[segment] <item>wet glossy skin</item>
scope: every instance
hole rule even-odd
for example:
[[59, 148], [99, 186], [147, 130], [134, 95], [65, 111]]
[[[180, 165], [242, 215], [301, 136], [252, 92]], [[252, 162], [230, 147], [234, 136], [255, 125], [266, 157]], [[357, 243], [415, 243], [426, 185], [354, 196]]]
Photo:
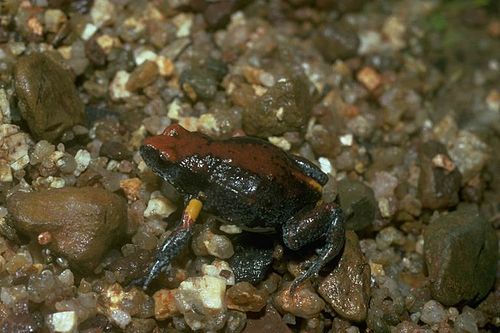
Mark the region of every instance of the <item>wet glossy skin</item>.
[[319, 250], [319, 256], [316, 262], [294, 282], [295, 286], [308, 277], [318, 272], [323, 264], [335, 257], [342, 247], [344, 239], [343, 220], [341, 210], [333, 203], [320, 203], [322, 186], [327, 182], [328, 178], [318, 167], [304, 159], [287, 153], [266, 141], [250, 137], [236, 137], [226, 140], [214, 140], [198, 132], [190, 132], [175, 123], [164, 130], [163, 134], [146, 139], [140, 151], [145, 162], [156, 173], [171, 184], [184, 196], [186, 207], [182, 223], [162, 246], [146, 278], [141, 282], [145, 288], [160, 270], [168, 266], [171, 260], [189, 240], [192, 226], [196, 219], [199, 209], [209, 212], [230, 223], [249, 228], [270, 227], [282, 231], [285, 244], [294, 250], [320, 238], [325, 238], [325, 246]]

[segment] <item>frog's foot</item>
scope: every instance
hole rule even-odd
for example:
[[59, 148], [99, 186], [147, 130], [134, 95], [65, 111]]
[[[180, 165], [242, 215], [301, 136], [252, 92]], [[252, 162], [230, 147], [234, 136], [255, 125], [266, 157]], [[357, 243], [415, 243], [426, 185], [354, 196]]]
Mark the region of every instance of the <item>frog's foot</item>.
[[286, 246], [293, 250], [298, 250], [303, 246], [311, 243], [321, 238], [325, 238], [325, 245], [321, 248], [317, 249], [318, 256], [307, 270], [296, 278], [291, 285], [292, 292], [303, 282], [309, 278], [319, 273], [320, 269], [339, 254], [343, 247], [345, 239], [344, 220], [342, 210], [334, 203], [321, 203], [315, 207], [301, 211], [298, 215], [292, 218], [285, 223], [283, 227], [283, 238]]
[[192, 235], [192, 228], [202, 208], [202, 204], [200, 200], [196, 199], [191, 199], [184, 210], [181, 223], [167, 239], [166, 239], [157, 252], [153, 263], [148, 270], [148, 272], [145, 277], [134, 280], [131, 284], [142, 285], [143, 290], [146, 290], [153, 280], [158, 276], [160, 272], [166, 269], [170, 266], [172, 259], [176, 257], [188, 243]]

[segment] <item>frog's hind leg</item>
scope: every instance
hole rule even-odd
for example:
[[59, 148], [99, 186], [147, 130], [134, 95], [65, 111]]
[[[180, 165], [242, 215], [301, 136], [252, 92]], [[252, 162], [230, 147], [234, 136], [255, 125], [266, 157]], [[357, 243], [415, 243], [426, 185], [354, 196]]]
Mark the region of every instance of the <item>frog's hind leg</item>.
[[286, 246], [292, 250], [296, 250], [319, 239], [324, 238], [326, 242], [324, 246], [316, 250], [318, 256], [310, 267], [293, 281], [291, 288], [293, 290], [310, 277], [318, 273], [323, 266], [334, 258], [339, 254], [343, 247], [345, 239], [344, 218], [341, 208], [336, 203], [326, 203], [322, 202], [315, 207], [306, 208], [290, 219], [283, 224], [283, 239]]
[[188, 243], [192, 235], [192, 228], [201, 210], [203, 205], [201, 201], [197, 199], [191, 199], [184, 210], [182, 217], [181, 223], [164, 242], [158, 250], [153, 263], [148, 270], [147, 275], [143, 278], [133, 282], [133, 284], [143, 285], [142, 286], [145, 291], [150, 284], [157, 276], [161, 271], [170, 265], [172, 259], [179, 254]]

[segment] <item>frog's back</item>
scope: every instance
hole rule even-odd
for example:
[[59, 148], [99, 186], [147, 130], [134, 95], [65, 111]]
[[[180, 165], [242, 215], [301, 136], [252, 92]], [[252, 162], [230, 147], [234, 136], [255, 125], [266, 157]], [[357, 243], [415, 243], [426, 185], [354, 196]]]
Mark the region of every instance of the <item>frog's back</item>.
[[320, 185], [301, 171], [287, 153], [264, 140], [248, 137], [237, 137], [222, 141], [211, 141], [207, 147], [205, 156], [198, 156], [198, 164], [200, 159], [205, 167], [203, 173], [207, 182], [204, 191], [206, 195], [205, 208], [231, 223], [242, 224], [249, 227], [268, 226], [274, 226], [282, 223], [303, 207], [309, 204], [314, 204], [321, 196]]

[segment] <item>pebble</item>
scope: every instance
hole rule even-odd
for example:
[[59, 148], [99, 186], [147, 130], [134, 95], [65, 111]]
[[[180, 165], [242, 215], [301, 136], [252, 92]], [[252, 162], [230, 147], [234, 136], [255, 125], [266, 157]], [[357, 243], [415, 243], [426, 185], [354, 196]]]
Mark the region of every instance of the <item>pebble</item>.
[[209, 69], [200, 67], [193, 67], [193, 68], [183, 71], [179, 79], [181, 87], [186, 94], [191, 100], [195, 101], [199, 99], [206, 100], [210, 100], [214, 98], [217, 91], [218, 82], [216, 76]]
[[26, 56], [20, 57], [17, 61], [14, 73], [16, 93], [18, 98], [21, 115], [27, 122], [32, 135], [37, 139], [43, 139], [52, 142], [59, 138], [63, 133], [76, 125], [85, 123], [84, 105], [80, 99], [70, 73], [50, 57], [42, 53], [33, 53]]
[[327, 62], [333, 62], [339, 59], [346, 59], [355, 56], [360, 43], [355, 30], [349, 24], [342, 22], [330, 22], [319, 28], [316, 35], [313, 38], [314, 44]]
[[226, 313], [224, 301], [224, 295], [226, 287], [224, 280], [210, 276], [204, 276], [202, 277], [191, 277], [182, 282], [179, 287], [175, 296], [177, 307], [184, 316], [184, 318], [189, 327], [194, 330], [215, 331], [222, 328], [226, 319]]
[[142, 89], [152, 84], [157, 78], [159, 74], [159, 68], [155, 61], [146, 61], [135, 68], [133, 72], [131, 73], [125, 86], [126, 89], [132, 92]]
[[254, 318], [248, 318], [245, 328], [241, 333], [260, 333], [264, 332], [283, 333], [292, 333], [291, 329], [288, 327], [274, 307], [272, 305], [268, 305], [265, 311], [263, 316]]
[[485, 165], [491, 155], [489, 146], [482, 141], [475, 135], [469, 131], [463, 130], [464, 131], [459, 131], [457, 137], [450, 143], [449, 150], [449, 154], [454, 163], [456, 164], [462, 176], [462, 183], [465, 183], [475, 176], [479, 174]]
[[357, 74], [357, 78], [359, 82], [363, 84], [369, 91], [373, 91], [379, 87], [382, 83], [382, 79], [380, 75], [374, 68], [370, 67], [363, 67]]
[[118, 100], [130, 97], [132, 95], [130, 91], [126, 88], [126, 86], [130, 77], [129, 73], [123, 70], [119, 70], [115, 75], [115, 76], [110, 84], [109, 89], [109, 93], [112, 100]]
[[203, 264], [201, 269], [204, 276], [205, 275], [212, 276], [223, 279], [228, 286], [235, 284], [235, 278], [234, 273], [228, 263], [222, 260], [215, 259], [210, 265]]
[[374, 196], [374, 192], [371, 188], [360, 181], [352, 180], [346, 178], [339, 181], [337, 185], [337, 188], [341, 206], [346, 217], [346, 228], [357, 231], [368, 227], [373, 224], [378, 207], [377, 202]]
[[198, 255], [205, 255], [209, 254], [221, 259], [227, 259], [233, 256], [234, 252], [233, 246], [230, 239], [224, 235], [215, 234], [206, 226], [203, 231], [193, 238], [192, 245], [193, 251]]
[[287, 312], [295, 316], [303, 318], [312, 318], [318, 315], [325, 307], [325, 303], [313, 289], [309, 284], [303, 284], [302, 286], [298, 287], [294, 294], [290, 293], [289, 284], [285, 284], [281, 290], [274, 296], [273, 303], [281, 312]]
[[458, 193], [461, 182], [461, 173], [456, 169], [449, 171], [441, 167], [435, 165], [432, 161], [436, 155], [442, 155], [450, 158], [444, 145], [435, 141], [430, 141], [422, 144], [419, 150], [419, 158], [420, 174], [418, 184], [418, 192], [422, 207], [427, 208], [434, 209], [452, 207], [457, 204], [459, 200]]
[[447, 315], [445, 310], [443, 306], [439, 302], [431, 300], [424, 304], [421, 313], [420, 320], [425, 323], [430, 325], [439, 324], [447, 319]]
[[164, 320], [170, 318], [179, 313], [175, 300], [175, 296], [176, 290], [160, 289], [153, 294], [154, 304], [154, 309], [155, 319], [160, 320]]
[[260, 96], [243, 111], [243, 128], [247, 134], [262, 137], [277, 136], [285, 132], [299, 130], [306, 124], [311, 108], [311, 97], [309, 90], [307, 79], [302, 77], [293, 77], [295, 78], [280, 79], [261, 96]]
[[15, 171], [22, 170], [25, 166], [29, 164], [30, 160], [28, 152], [32, 144], [32, 142], [27, 134], [21, 131], [18, 126], [9, 124], [2, 124], [0, 127], [0, 140], [1, 144], [0, 149], [0, 165], [6, 166], [0, 170], [3, 172], [0, 174], [0, 178], [4, 179], [4, 181], [12, 181], [11, 169]]
[[371, 278], [370, 267], [360, 248], [357, 235], [352, 231], [347, 231], [344, 251], [338, 264], [333, 270], [320, 284], [318, 288], [319, 294], [331, 305], [335, 312], [345, 319], [360, 322], [366, 319], [371, 292], [370, 287]]
[[163, 196], [159, 192], [154, 192], [151, 197], [144, 212], [144, 217], [148, 218], [157, 216], [158, 217], [165, 218], [171, 215], [177, 208], [171, 201]]
[[132, 158], [132, 154], [126, 145], [120, 142], [111, 140], [104, 142], [100, 148], [100, 155], [108, 157], [111, 159], [120, 161]]
[[258, 312], [266, 306], [267, 302], [268, 294], [264, 291], [259, 290], [251, 284], [247, 282], [240, 282], [227, 290], [225, 299], [227, 307], [230, 309], [236, 310], [244, 312]]
[[7, 199], [7, 207], [14, 221], [13, 226], [20, 232], [35, 238], [41, 233], [50, 229], [52, 240], [47, 247], [55, 253], [68, 259], [73, 268], [83, 271], [90, 271], [97, 266], [102, 256], [113, 243], [123, 235], [127, 217], [126, 215], [127, 209], [125, 200], [115, 194], [98, 188], [87, 187], [85, 188], [66, 188], [47, 190], [36, 192], [16, 192]]
[[445, 305], [449, 306], [464, 302], [476, 302], [485, 297], [494, 283], [495, 279], [496, 264], [498, 259], [498, 243], [496, 234], [490, 224], [482, 217], [474, 206], [463, 205], [455, 211], [441, 216], [429, 224], [424, 231], [424, 254], [429, 276], [431, 290], [433, 298]]
[[46, 322], [51, 332], [64, 333], [72, 333], [76, 331], [78, 320], [77, 316], [75, 311], [66, 311], [62, 312], [58, 312], [48, 315], [46, 319]]
[[458, 315], [455, 321], [455, 323], [454, 327], [457, 331], [461, 332], [472, 333], [477, 333], [478, 329], [476, 321], [474, 317], [469, 313], [463, 313], [459, 315]]

